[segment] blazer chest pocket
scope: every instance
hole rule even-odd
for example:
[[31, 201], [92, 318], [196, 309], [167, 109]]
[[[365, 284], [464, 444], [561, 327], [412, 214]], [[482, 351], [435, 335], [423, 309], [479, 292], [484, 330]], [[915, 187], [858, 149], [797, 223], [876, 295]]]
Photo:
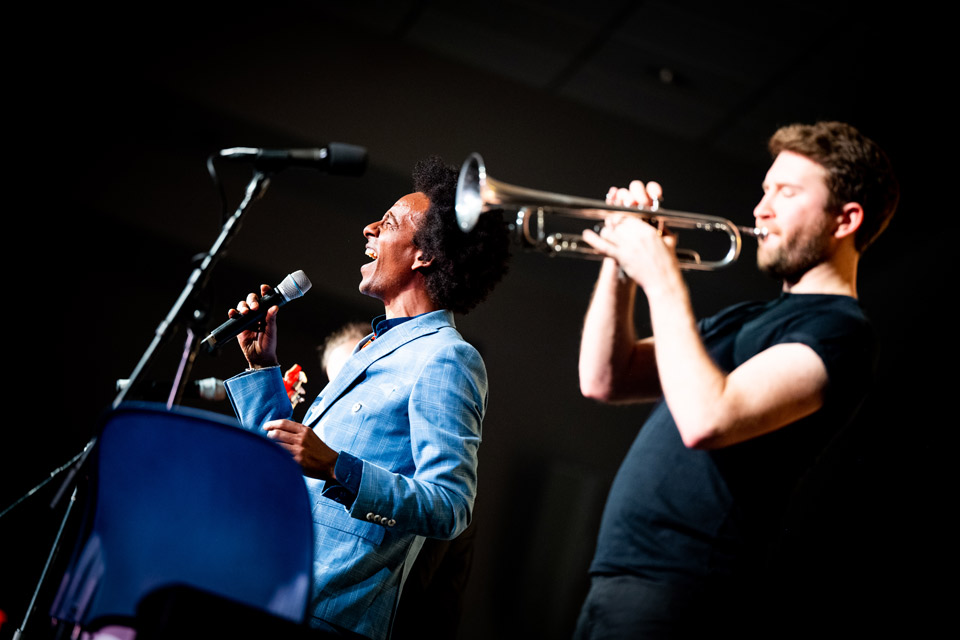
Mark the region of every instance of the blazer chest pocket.
[[383, 527], [366, 521], [353, 518], [345, 511], [343, 506], [325, 498], [320, 498], [315, 504], [313, 510], [313, 519], [316, 524], [356, 536], [375, 545], [379, 545], [383, 540], [385, 532]]

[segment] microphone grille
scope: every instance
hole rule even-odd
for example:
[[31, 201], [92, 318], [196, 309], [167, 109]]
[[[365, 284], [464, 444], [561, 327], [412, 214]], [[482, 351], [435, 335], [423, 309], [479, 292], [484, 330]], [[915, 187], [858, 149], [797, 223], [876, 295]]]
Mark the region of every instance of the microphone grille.
[[328, 171], [331, 175], [360, 176], [365, 172], [368, 160], [368, 153], [365, 147], [345, 143], [331, 142], [328, 145]]
[[301, 269], [286, 276], [282, 282], [276, 288], [284, 298], [288, 301], [301, 297], [311, 288], [312, 284], [306, 275]]

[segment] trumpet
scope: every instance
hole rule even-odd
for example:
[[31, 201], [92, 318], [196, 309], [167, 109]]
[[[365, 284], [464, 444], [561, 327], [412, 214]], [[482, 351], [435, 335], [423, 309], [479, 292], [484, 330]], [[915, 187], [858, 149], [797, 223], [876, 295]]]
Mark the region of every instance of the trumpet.
[[714, 260], [701, 259], [700, 251], [684, 248], [676, 249], [681, 269], [709, 271], [724, 267], [736, 261], [740, 253], [742, 235], [759, 239], [767, 236], [766, 228], [739, 226], [722, 217], [662, 209], [656, 200], [651, 208], [640, 208], [609, 205], [604, 201], [535, 190], [504, 183], [487, 176], [484, 161], [478, 153], [472, 153], [462, 165], [459, 176], [455, 204], [457, 223], [463, 231], [468, 232], [474, 228], [481, 214], [492, 209], [517, 209], [517, 218], [512, 225], [524, 247], [551, 254], [596, 259], [604, 257], [585, 242], [578, 233], [547, 232], [548, 220], [573, 219], [582, 224], [583, 220], [596, 221], [596, 231], [604, 219], [614, 211], [636, 216], [649, 223], [671, 230], [695, 230], [727, 234], [721, 250], [722, 256]]

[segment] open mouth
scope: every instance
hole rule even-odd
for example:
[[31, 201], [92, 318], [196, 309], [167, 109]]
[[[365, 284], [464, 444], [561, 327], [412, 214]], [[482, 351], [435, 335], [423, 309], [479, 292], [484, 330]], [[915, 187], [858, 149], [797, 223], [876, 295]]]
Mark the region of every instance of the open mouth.
[[377, 260], [378, 256], [377, 252], [373, 250], [374, 249], [368, 247], [365, 251], [365, 255], [373, 260]]

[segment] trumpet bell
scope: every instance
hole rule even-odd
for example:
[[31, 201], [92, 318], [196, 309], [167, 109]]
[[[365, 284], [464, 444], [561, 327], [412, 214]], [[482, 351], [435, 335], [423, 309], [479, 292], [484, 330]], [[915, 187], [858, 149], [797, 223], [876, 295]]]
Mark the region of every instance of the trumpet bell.
[[459, 175], [455, 203], [455, 211], [458, 224], [461, 230], [468, 233], [474, 228], [481, 214], [484, 210], [484, 204], [480, 192], [486, 181], [486, 175], [484, 163], [480, 155], [473, 152], [462, 165]]

